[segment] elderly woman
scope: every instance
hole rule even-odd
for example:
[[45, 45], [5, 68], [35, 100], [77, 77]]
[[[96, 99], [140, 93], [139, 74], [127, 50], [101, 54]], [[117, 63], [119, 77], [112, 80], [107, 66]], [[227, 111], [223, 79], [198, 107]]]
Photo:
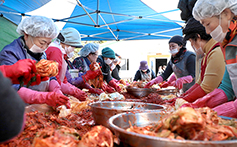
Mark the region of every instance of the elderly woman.
[[[89, 93], [93, 93], [98, 94], [102, 93], [103, 91], [97, 88], [94, 88], [92, 87], [87, 83], [83, 80], [83, 76], [89, 71], [90, 71], [90, 65], [92, 62], [96, 62], [98, 55], [98, 53], [99, 45], [95, 43], [88, 43], [82, 48], [78, 54], [81, 56], [76, 58], [75, 57], [74, 62], [73, 60], [72, 65], [73, 69], [74, 67], [79, 70], [79, 77], [73, 78], [67, 73], [66, 75], [68, 82], [82, 89], [83, 88], [85, 88], [89, 90]], [[96, 75], [97, 77], [99, 73], [99, 72], [95, 72], [91, 79], [94, 79]]]
[[[17, 32], [23, 36], [20, 37], [8, 45], [4, 47], [0, 53], [0, 65], [11, 65], [22, 59], [30, 59], [38, 61], [42, 59], [46, 59], [45, 51], [51, 42], [58, 34], [58, 29], [52, 20], [46, 17], [40, 16], [33, 16], [25, 18], [21, 21], [17, 28]], [[13, 86], [17, 89], [20, 96], [26, 103], [31, 104], [41, 104], [45, 103], [51, 106], [56, 107], [61, 105], [65, 105], [70, 108], [69, 100], [65, 95], [52, 92], [48, 92], [49, 81], [43, 81], [39, 85], [33, 86], [28, 87], [30, 88], [22, 87], [19, 90], [19, 84]]]
[[[103, 50], [102, 48], [102, 55], [99, 55], [98, 59], [97, 57], [97, 62], [102, 66], [101, 70], [102, 70], [104, 82], [105, 80], [107, 84], [106, 86], [107, 87], [102, 89], [105, 91], [110, 92], [110, 93], [114, 91], [115, 93], [115, 91], [120, 92], [121, 90], [121, 89], [117, 83], [116, 83], [114, 79], [112, 79], [111, 73], [111, 69], [110, 65], [113, 61], [115, 58], [115, 53], [111, 48], [107, 47], [106, 46]], [[114, 89], [111, 89], [112, 88]]]
[[237, 95], [237, 70], [236, 72], [237, 60], [236, 54], [237, 48], [237, 1], [235, 0], [220, 1], [212, 0], [198, 0], [193, 9], [193, 15], [196, 20], [200, 21], [205, 28], [206, 29], [206, 33], [211, 35], [213, 39], [221, 43], [221, 45], [223, 48], [223, 52], [226, 63], [225, 73], [224, 74], [223, 79], [219, 87], [210, 93], [189, 105], [193, 107], [203, 107], [207, 106], [214, 109], [219, 115], [223, 115], [237, 118], [237, 100], [235, 100]]
[[151, 68], [150, 70], [147, 63], [147, 61], [142, 61], [140, 62], [139, 71], [138, 69], [134, 77], [133, 81], [144, 81], [148, 82], [156, 77], [154, 72]]

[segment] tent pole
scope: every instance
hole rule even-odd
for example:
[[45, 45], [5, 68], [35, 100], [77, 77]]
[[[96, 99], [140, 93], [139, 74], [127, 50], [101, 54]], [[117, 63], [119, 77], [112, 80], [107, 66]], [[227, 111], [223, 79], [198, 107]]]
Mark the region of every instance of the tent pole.
[[86, 13], [88, 16], [92, 21], [95, 25], [96, 25], [95, 21], [93, 19], [83, 6], [79, 0], [77, 0], [78, 5], [81, 7], [82, 7], [82, 8]]
[[117, 41], [118, 39], [115, 35], [113, 31], [111, 29], [107, 24], [101, 15], [99, 14], [101, 18], [106, 25], [109, 30], [113, 36], [114, 36]]
[[96, 20], [97, 18], [96, 22], [97, 20], [97, 25], [99, 25], [99, 14], [98, 16], [99, 10], [99, 0], [97, 0], [97, 16]]

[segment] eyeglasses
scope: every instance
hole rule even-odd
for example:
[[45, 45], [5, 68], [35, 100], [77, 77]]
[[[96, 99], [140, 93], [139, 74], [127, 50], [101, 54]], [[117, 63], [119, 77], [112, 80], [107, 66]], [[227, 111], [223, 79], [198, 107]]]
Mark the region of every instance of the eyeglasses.
[[91, 53], [92, 55], [97, 56], [99, 55], [96, 53]]

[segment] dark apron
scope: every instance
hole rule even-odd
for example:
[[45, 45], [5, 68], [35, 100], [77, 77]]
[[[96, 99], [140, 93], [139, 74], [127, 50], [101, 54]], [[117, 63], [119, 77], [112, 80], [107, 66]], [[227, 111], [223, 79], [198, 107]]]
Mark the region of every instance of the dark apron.
[[[186, 68], [186, 65], [188, 57], [193, 54], [196, 55], [192, 52], [188, 51], [186, 51], [182, 58], [183, 59], [178, 62], [179, 63], [173, 64], [171, 61], [171, 65], [172, 69], [178, 79], [179, 78], [184, 77], [189, 75], [189, 73]], [[183, 84], [183, 89], [182, 87], [183, 92], [185, 92], [191, 87], [195, 84], [195, 80], [194, 79], [191, 83], [187, 83]]]

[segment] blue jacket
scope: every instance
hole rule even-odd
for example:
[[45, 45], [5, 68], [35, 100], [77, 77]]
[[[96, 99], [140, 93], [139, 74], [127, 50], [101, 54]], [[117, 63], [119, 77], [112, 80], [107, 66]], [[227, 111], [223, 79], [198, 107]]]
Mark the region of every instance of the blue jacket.
[[[46, 54], [44, 53], [40, 53], [36, 54], [39, 58], [38, 60], [29, 54], [27, 52], [27, 48], [24, 41], [23, 36], [22, 36], [17, 39], [16, 39], [11, 43], [3, 48], [0, 53], [0, 65], [11, 65], [15, 63], [19, 60], [24, 59], [32, 59], [38, 61], [42, 59], [46, 59]], [[19, 84], [15, 84], [13, 87], [17, 90], [19, 88]]]
[[3, 48], [0, 53], [0, 65], [11, 65], [15, 63], [19, 60], [23, 59], [27, 59], [29, 58], [38, 61], [41, 59], [46, 59], [46, 55], [45, 53], [43, 54], [42, 55], [39, 60], [38, 60], [32, 56], [28, 54], [27, 53], [27, 48], [24, 42], [23, 37], [24, 36], [22, 36], [17, 39], [16, 39], [11, 43]]

